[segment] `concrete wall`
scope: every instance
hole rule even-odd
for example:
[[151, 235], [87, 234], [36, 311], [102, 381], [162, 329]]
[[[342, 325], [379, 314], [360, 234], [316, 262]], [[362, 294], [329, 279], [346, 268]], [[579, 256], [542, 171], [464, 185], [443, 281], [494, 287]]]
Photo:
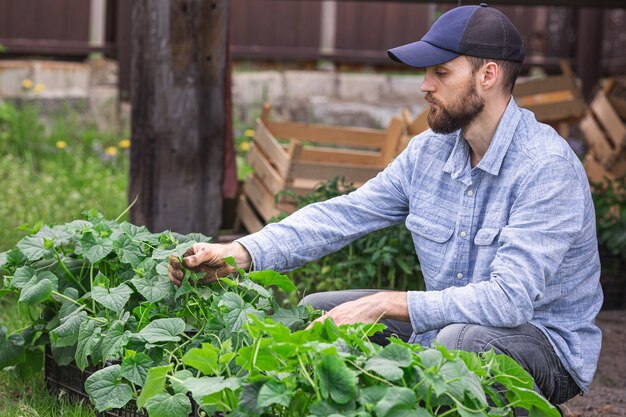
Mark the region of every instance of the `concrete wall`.
[[[425, 103], [419, 89], [421, 82], [421, 76], [350, 73], [340, 73], [329, 71], [236, 71], [233, 75], [233, 111], [240, 124], [251, 126], [261, 110], [262, 102], [271, 102], [274, 109], [273, 117], [280, 119], [353, 126], [376, 127], [386, 127], [393, 116], [400, 115], [403, 108], [408, 108], [412, 114], [418, 114], [424, 107]], [[118, 106], [117, 77], [117, 64], [111, 61], [95, 60], [84, 63], [73, 63], [49, 61], [23, 60], [19, 61], [0, 61], [0, 99], [30, 99], [42, 102], [59, 103], [76, 102], [81, 103], [98, 125], [104, 128], [116, 125], [128, 118], [128, 106]]]

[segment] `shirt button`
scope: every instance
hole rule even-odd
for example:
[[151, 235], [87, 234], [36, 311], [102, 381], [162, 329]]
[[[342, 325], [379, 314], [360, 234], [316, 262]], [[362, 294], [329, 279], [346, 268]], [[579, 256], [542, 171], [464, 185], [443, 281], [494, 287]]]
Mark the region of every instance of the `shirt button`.
[[468, 190], [467, 193], [467, 195], [471, 197], [471, 195], [472, 197], [474, 193], [473, 190]]
[[461, 238], [465, 238], [467, 235], [468, 234], [464, 231], [463, 230], [460, 234], [460, 235]]
[[463, 274], [462, 273], [458, 273], [457, 276], [458, 279], [462, 279], [463, 278]]

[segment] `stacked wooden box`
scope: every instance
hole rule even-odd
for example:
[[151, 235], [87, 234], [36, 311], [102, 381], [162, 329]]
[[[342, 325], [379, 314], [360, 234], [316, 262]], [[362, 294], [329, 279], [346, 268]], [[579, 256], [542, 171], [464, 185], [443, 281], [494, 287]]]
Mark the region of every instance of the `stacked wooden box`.
[[567, 61], [562, 60], [560, 64], [562, 74], [538, 79], [521, 80], [516, 83], [513, 90], [513, 95], [518, 106], [533, 111], [538, 121], [549, 124], [557, 130], [562, 137], [568, 138], [571, 127], [577, 124], [584, 115], [587, 107], [582, 95], [580, 86], [576, 77]]
[[342, 177], [358, 186], [373, 177], [385, 168], [401, 150], [404, 125], [400, 118], [393, 118], [388, 128], [384, 130], [274, 121], [269, 116], [271, 107], [266, 104], [262, 115], [257, 122], [252, 148], [247, 156], [254, 173], [244, 183], [243, 192], [238, 203], [238, 218], [247, 231], [251, 233], [261, 229], [270, 219], [279, 215], [283, 211], [290, 212], [294, 211], [294, 202], [283, 194], [288, 191], [301, 195], [311, 192], [321, 182], [338, 177]]
[[589, 146], [589, 152], [584, 162], [585, 168], [591, 181], [599, 182], [607, 178], [618, 178], [626, 176], [626, 80], [609, 79], [596, 94], [585, 116], [580, 123], [580, 128]]

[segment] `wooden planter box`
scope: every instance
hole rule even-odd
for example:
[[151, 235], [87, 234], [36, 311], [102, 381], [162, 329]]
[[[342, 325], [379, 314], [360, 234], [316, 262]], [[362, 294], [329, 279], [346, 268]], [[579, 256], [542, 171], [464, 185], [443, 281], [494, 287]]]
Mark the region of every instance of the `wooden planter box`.
[[610, 178], [623, 177], [626, 173], [626, 124], [609, 99], [615, 86], [615, 82], [609, 81], [595, 96], [585, 116], [580, 123], [580, 128], [590, 148], [588, 160], [585, 164], [589, 178], [594, 181], [601, 181], [606, 175]]
[[[84, 388], [85, 382], [93, 373], [100, 369], [99, 367], [90, 366], [82, 372], [74, 362], [67, 365], [59, 365], [55, 360], [50, 349], [50, 345], [45, 345], [45, 361], [44, 374], [46, 386], [49, 392], [57, 395], [63, 392], [71, 402], [76, 403], [81, 402], [86, 405], [91, 404], [89, 397]], [[148, 417], [147, 412], [137, 410], [135, 401], [132, 400], [122, 408], [118, 409], [113, 409], [101, 412], [94, 412], [95, 417]], [[195, 401], [191, 398], [192, 408], [192, 412], [188, 417], [200, 417], [200, 412], [199, 407]]]
[[358, 186], [372, 178], [385, 168], [401, 150], [404, 126], [400, 118], [393, 118], [387, 130], [319, 125], [291, 122], [278, 122], [269, 120], [270, 106], [266, 104], [262, 116], [257, 122], [252, 148], [247, 156], [254, 173], [244, 182], [243, 193], [238, 203], [238, 219], [249, 233], [260, 230], [270, 219], [279, 215], [283, 211], [294, 212], [294, 202], [284, 193], [291, 192], [297, 195], [303, 195], [313, 191], [318, 183], [338, 177], [342, 177]]

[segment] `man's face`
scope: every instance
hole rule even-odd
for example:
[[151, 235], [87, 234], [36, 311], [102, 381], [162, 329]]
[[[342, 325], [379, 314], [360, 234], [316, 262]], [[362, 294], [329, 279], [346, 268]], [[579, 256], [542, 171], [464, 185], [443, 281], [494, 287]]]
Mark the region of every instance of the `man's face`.
[[484, 99], [478, 95], [475, 83], [475, 76], [472, 72], [469, 62], [464, 57], [460, 57], [441, 65], [427, 68], [425, 77], [421, 89], [426, 93], [425, 98], [430, 105], [430, 109], [427, 120], [432, 130], [437, 133], [450, 133], [468, 126], [484, 109]]

